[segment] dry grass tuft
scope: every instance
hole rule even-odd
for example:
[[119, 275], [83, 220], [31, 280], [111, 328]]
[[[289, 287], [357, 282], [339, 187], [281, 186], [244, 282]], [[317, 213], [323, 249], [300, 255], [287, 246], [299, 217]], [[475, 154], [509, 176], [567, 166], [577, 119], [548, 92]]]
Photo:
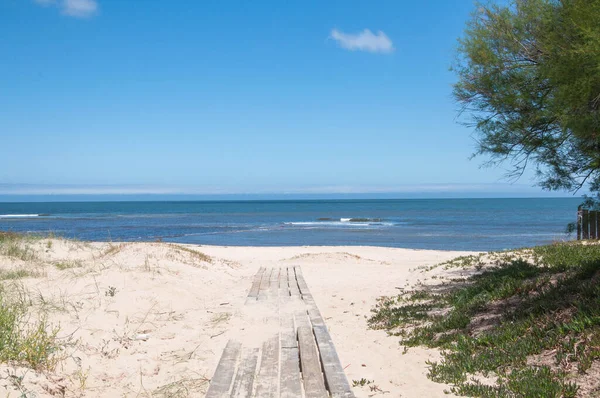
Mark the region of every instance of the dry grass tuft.
[[214, 260], [213, 258], [201, 252], [187, 247], [169, 243], [167, 245], [171, 248], [172, 248], [179, 252], [183, 252], [188, 254], [195, 259], [204, 262], [213, 264]]
[[183, 378], [177, 381], [161, 386], [152, 392], [152, 397], [161, 398], [161, 397], [168, 398], [180, 398], [195, 397], [205, 393], [210, 379], [203, 377], [199, 378]]

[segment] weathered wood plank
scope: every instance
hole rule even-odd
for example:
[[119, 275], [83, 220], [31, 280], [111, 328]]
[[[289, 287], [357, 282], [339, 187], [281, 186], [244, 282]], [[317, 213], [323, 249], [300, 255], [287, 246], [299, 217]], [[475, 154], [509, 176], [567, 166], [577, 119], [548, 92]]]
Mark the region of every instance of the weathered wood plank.
[[308, 308], [307, 312], [313, 329], [321, 362], [326, 387], [329, 391], [332, 397], [340, 397], [349, 398], [354, 396], [340, 362], [336, 351], [324, 320], [308, 287], [299, 267], [295, 271], [299, 286], [302, 293], [302, 298]]
[[280, 268], [274, 268], [270, 278], [269, 293], [271, 296], [276, 297], [278, 296], [279, 284]]
[[280, 339], [280, 343], [282, 348], [297, 348], [297, 342], [296, 331], [294, 325], [294, 318], [292, 313], [286, 314], [280, 314], [280, 332], [281, 336]]
[[301, 327], [311, 327], [308, 316], [306, 311], [302, 310], [296, 310], [294, 314], [295, 325], [297, 330]]
[[[273, 282], [278, 282], [279, 279], [279, 276], [280, 268], [272, 268], [273, 272], [271, 274], [270, 281]], [[278, 283], [276, 284], [278, 287]]]
[[294, 269], [298, 286], [302, 295], [306, 294], [310, 294], [306, 282], [303, 277], [302, 272], [300, 267], [294, 267]]
[[221, 398], [229, 395], [236, 364], [239, 357], [241, 347], [241, 343], [233, 340], [229, 340], [223, 352], [218, 365], [212, 378], [205, 398]]
[[287, 302], [290, 298], [290, 293], [288, 283], [288, 272], [287, 268], [281, 268], [280, 270], [279, 283], [279, 294], [280, 302]]
[[252, 285], [250, 291], [248, 295], [248, 298], [252, 298], [256, 299], [258, 295], [262, 278], [263, 273], [264, 273], [265, 269], [264, 267], [260, 267], [257, 273], [254, 277]]
[[281, 352], [281, 362], [280, 385], [280, 398], [297, 398], [302, 397], [301, 388], [299, 351], [298, 348], [287, 348], [282, 347]]
[[298, 328], [298, 340], [302, 377], [306, 398], [326, 398], [328, 395], [324, 384], [323, 375], [321, 371], [321, 366], [315, 341], [313, 337], [313, 332], [311, 327], [302, 326]]
[[254, 382], [258, 358], [259, 349], [255, 348], [250, 351], [247, 356], [243, 358], [240, 365], [235, 379], [233, 385], [233, 389], [231, 395], [232, 398], [248, 398], [252, 397], [253, 391], [253, 382]]
[[267, 298], [267, 296], [266, 292], [268, 291], [270, 282], [270, 278], [272, 271], [273, 273], [273, 268], [266, 268], [262, 276], [258, 295], [257, 299], [263, 300]]
[[263, 344], [260, 369], [256, 381], [256, 397], [265, 398], [274, 398], [279, 396], [279, 334], [269, 339]]
[[325, 326], [325, 323], [320, 312], [316, 306], [316, 305], [313, 307], [308, 309], [308, 315], [312, 325], [315, 326]]
[[326, 326], [314, 326], [313, 328], [320, 356], [327, 388], [333, 398], [353, 398], [354, 395], [349, 384], [329, 333]]
[[290, 296], [296, 298], [300, 298], [301, 294], [297, 283], [295, 271], [293, 267], [292, 268], [288, 268], [288, 283], [290, 291]]

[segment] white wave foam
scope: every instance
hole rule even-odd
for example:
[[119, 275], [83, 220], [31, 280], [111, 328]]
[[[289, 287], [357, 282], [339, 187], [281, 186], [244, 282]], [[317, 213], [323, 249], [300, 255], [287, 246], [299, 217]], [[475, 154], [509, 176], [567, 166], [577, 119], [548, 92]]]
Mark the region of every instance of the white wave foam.
[[5, 215], [0, 215], [0, 218], [28, 218], [37, 217], [40, 215], [38, 214], [3, 214]]
[[387, 222], [360, 222], [338, 221], [319, 221], [315, 222], [287, 222], [283, 225], [299, 226], [304, 227], [336, 227], [353, 228], [376, 227], [387, 227], [391, 226], [398, 225], [397, 223]]
[[340, 222], [350, 222], [351, 220], [351, 218], [342, 218], [341, 217]]

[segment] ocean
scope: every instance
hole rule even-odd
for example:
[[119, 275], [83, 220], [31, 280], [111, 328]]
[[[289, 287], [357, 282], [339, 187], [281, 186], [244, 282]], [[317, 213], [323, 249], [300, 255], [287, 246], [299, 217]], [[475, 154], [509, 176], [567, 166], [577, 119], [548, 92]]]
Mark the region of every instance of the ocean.
[[208, 201], [71, 202], [0, 203], [0, 230], [41, 234], [52, 233], [56, 235], [88, 241], [163, 241], [211, 245], [242, 246], [363, 245], [421, 249], [491, 251], [543, 244], [573, 238], [565, 233], [567, 224], [576, 220], [576, 207], [582, 198], [527, 198], [523, 199], [442, 199], [360, 200]]

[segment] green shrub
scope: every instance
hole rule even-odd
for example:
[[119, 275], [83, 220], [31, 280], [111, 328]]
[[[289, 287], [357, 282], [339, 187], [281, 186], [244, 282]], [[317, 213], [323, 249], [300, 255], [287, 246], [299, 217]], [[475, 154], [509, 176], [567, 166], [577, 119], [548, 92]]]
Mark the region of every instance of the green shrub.
[[[575, 383], [565, 381], [574, 362], [579, 372], [586, 372], [600, 356], [600, 245], [585, 245], [574, 243], [564, 243], [527, 249], [514, 253], [492, 253], [487, 256], [496, 264], [465, 279], [449, 280], [441, 285], [425, 287], [398, 296], [380, 299], [369, 321], [371, 328], [387, 329], [390, 333], [401, 337], [401, 343], [407, 347], [423, 345], [442, 349], [442, 361], [430, 363], [429, 377], [435, 381], [453, 384], [453, 392], [461, 395], [482, 396], [575, 396], [578, 388]], [[476, 374], [497, 376], [497, 384], [490, 386], [481, 384], [471, 377]], [[543, 353], [554, 355], [554, 364], [550, 366], [538, 364], [530, 360]], [[462, 267], [464, 262], [461, 258], [458, 262]]]
[[50, 326], [44, 317], [34, 320], [28, 317], [26, 300], [8, 300], [6, 289], [0, 287], [0, 362], [15, 362], [38, 370], [45, 369], [52, 369], [56, 364], [57, 356], [59, 348], [56, 341], [56, 336], [58, 329]]

